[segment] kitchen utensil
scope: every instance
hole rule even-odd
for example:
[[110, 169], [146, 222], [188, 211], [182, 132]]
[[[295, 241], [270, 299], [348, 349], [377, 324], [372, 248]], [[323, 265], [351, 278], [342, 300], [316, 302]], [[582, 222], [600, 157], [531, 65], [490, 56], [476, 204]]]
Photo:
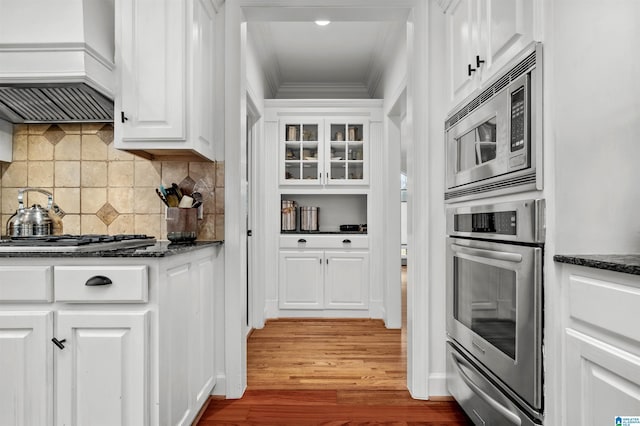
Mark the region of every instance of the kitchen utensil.
[[181, 196], [180, 198], [177, 193], [173, 187], [169, 187], [167, 188], [166, 189], [166, 195], [165, 197], [167, 201], [168, 206], [171, 207], [178, 207], [180, 200]]
[[[23, 188], [18, 191], [18, 209], [15, 214], [10, 217], [6, 226], [7, 235], [11, 237], [38, 237], [50, 235], [58, 235], [62, 234], [63, 229], [61, 220], [65, 213], [53, 201], [53, 195], [44, 189], [27, 187]], [[25, 192], [39, 192], [47, 196], [47, 207], [45, 208], [38, 204], [33, 204], [31, 208], [26, 208], [23, 201]]]
[[319, 207], [311, 206], [300, 206], [300, 227], [302, 231], [319, 231]]
[[182, 199], [183, 195], [182, 191], [181, 190], [176, 183], [172, 183], [172, 188], [175, 192], [178, 197], [179, 201]]
[[168, 208], [169, 206], [168, 202], [167, 200], [160, 190], [161, 189], [156, 188], [156, 192], [158, 196], [163, 202]]
[[196, 191], [197, 192], [192, 192], [191, 197], [193, 198], [193, 202], [192, 207], [195, 208], [196, 208], [201, 206], [203, 202], [203, 197], [201, 193]]
[[191, 196], [185, 195], [180, 199], [180, 201], [178, 207], [181, 208], [189, 208], [193, 207], [193, 199]]

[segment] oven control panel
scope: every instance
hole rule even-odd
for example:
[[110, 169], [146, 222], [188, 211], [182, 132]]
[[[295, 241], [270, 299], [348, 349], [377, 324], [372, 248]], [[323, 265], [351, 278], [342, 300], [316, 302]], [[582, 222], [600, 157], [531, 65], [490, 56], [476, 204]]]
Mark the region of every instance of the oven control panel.
[[510, 148], [511, 152], [517, 151], [523, 149], [525, 145], [525, 116], [526, 112], [525, 107], [525, 88], [522, 86], [511, 93], [511, 111]]
[[517, 211], [501, 211], [499, 212], [463, 213], [454, 215], [454, 230], [457, 232], [482, 233], [487, 233], [505, 235], [515, 235], [517, 230]]

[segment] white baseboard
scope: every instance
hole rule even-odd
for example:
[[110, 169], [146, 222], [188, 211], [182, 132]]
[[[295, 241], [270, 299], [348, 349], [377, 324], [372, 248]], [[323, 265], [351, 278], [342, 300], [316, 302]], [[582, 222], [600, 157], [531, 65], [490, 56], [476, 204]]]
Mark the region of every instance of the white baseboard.
[[216, 376], [216, 383], [213, 388], [211, 392], [211, 395], [222, 396], [226, 396], [226, 377], [224, 374], [220, 374]]
[[279, 307], [278, 306], [278, 301], [277, 299], [273, 299], [271, 300], [266, 300], [265, 302], [264, 317], [266, 319], [274, 318], [278, 318]]
[[429, 397], [444, 396], [451, 396], [447, 389], [446, 380], [446, 373], [433, 373], [429, 375]]

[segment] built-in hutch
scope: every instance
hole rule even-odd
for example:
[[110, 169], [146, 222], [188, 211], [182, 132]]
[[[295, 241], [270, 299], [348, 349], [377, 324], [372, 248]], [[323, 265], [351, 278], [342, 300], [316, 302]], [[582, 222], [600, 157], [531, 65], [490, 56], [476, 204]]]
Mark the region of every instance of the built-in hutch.
[[[277, 302], [270, 311], [272, 316], [295, 317], [371, 317], [372, 282], [369, 275], [370, 235], [381, 231], [368, 225], [372, 220], [371, 194], [379, 189], [370, 181], [371, 161], [377, 141], [381, 141], [381, 101], [281, 100], [266, 101], [266, 120], [274, 125], [267, 127], [266, 139], [274, 144], [271, 148], [276, 153], [278, 176], [273, 188], [277, 203], [272, 203], [273, 208], [285, 200], [296, 202], [297, 230], [281, 230], [270, 243], [276, 250], [278, 270], [274, 287]], [[318, 207], [318, 229], [314, 231], [303, 230], [300, 207]], [[359, 225], [357, 229], [346, 232], [343, 225]], [[280, 219], [280, 211], [272, 217]], [[273, 224], [280, 229], [280, 223]]]

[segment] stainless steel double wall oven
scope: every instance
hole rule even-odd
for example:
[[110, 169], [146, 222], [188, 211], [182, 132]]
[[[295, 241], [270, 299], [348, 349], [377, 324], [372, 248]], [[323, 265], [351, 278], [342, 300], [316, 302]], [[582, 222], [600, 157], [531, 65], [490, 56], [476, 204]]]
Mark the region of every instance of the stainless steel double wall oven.
[[[543, 263], [545, 232], [545, 202], [537, 198], [542, 187], [542, 99], [541, 44], [532, 44], [483, 87], [449, 115], [445, 122], [446, 182], [444, 197], [447, 204], [447, 260], [446, 269], [447, 317], [447, 382], [449, 391], [477, 425], [540, 425], [543, 417], [543, 366], [542, 359], [543, 337]], [[514, 200], [514, 194], [528, 192], [521, 200]]]

